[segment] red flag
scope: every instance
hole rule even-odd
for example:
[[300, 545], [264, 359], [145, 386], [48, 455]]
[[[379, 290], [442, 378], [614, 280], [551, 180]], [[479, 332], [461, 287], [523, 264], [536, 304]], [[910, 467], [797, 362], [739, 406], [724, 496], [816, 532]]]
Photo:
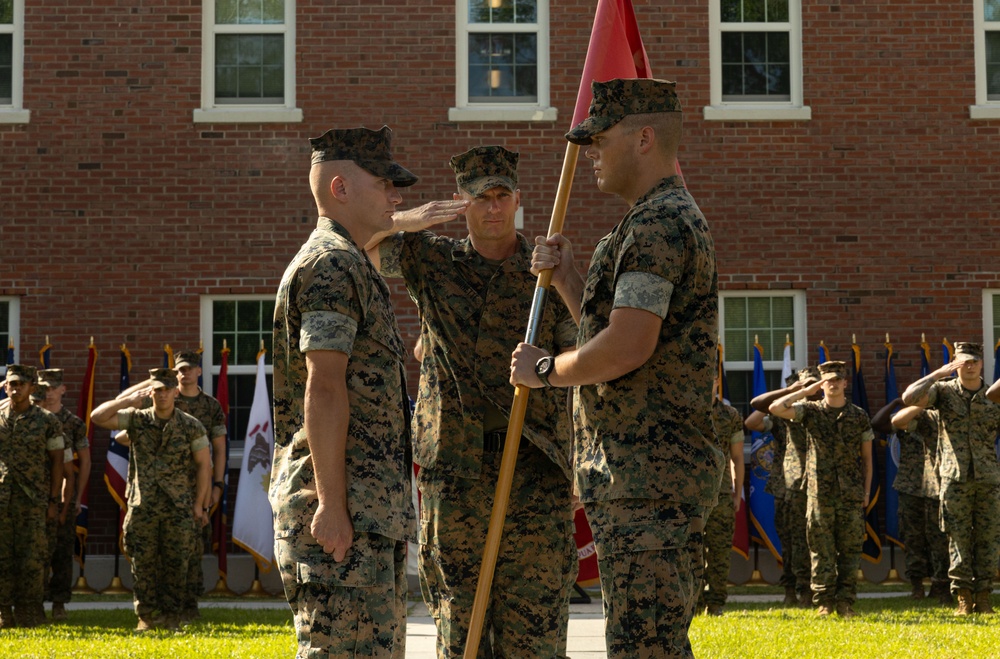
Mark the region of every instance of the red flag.
[[592, 98], [591, 83], [595, 81], [602, 82], [617, 78], [650, 78], [651, 74], [647, 55], [640, 36], [631, 0], [599, 0], [572, 122], [573, 127], [586, 118]]
[[[87, 437], [89, 442], [93, 444], [93, 426], [90, 419], [93, 405], [95, 366], [98, 353], [92, 337], [89, 347], [88, 360], [80, 395], [78, 399], [77, 416], [85, 422]], [[82, 567], [85, 559], [85, 545], [88, 533], [89, 489], [89, 483], [82, 493], [80, 502], [81, 510], [76, 519], [77, 547], [76, 556]]]
[[589, 526], [584, 509], [581, 508], [575, 512], [574, 522], [575, 526], [574, 536], [577, 548], [579, 567], [576, 583], [583, 587], [587, 587], [599, 584], [599, 572], [597, 556], [592, 531]]
[[[213, 521], [213, 550], [217, 552], [218, 564], [218, 570], [221, 578], [225, 579], [228, 573], [226, 540], [227, 536], [226, 502], [228, 483], [223, 490], [222, 496]], [[229, 405], [228, 376], [228, 357], [230, 353], [230, 349], [224, 345], [221, 354], [221, 362], [220, 371], [216, 385], [216, 391], [215, 396], [220, 404], [225, 417], [226, 428], [228, 428], [230, 406]], [[224, 458], [228, 464], [229, 433], [227, 433], [226, 454]]]

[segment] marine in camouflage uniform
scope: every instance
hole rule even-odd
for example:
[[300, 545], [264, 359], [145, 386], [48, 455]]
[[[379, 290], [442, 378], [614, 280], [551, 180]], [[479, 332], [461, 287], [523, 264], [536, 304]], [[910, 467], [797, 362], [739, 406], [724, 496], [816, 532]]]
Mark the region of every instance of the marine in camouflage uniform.
[[[867, 414], [859, 407], [847, 402], [844, 393], [846, 382], [846, 364], [838, 361], [829, 361], [818, 366], [822, 380], [783, 397], [770, 406], [771, 413], [801, 425], [805, 429], [807, 438], [806, 472], [807, 486], [807, 537], [810, 550], [812, 572], [811, 585], [819, 615], [829, 615], [835, 608], [842, 617], [854, 617], [853, 605], [865, 531], [864, 516], [872, 474], [871, 443], [874, 437]], [[800, 400], [816, 393], [821, 387], [826, 398], [820, 401]]]
[[10, 403], [0, 408], [0, 628], [19, 626], [31, 627], [44, 622], [43, 593], [49, 562], [46, 521], [56, 519], [60, 502], [65, 444], [61, 425], [55, 415], [31, 403], [30, 394], [36, 380], [35, 367], [16, 364], [7, 367], [5, 384]]
[[[117, 398], [102, 404], [92, 412], [91, 420], [104, 429], [126, 431], [128, 439], [118, 436], [115, 441], [127, 441], [130, 448], [130, 486], [124, 526], [123, 545], [131, 559], [134, 609], [140, 621], [135, 631], [143, 632], [158, 626], [177, 628], [187, 585], [188, 568], [194, 536], [207, 521], [207, 511], [201, 504], [209, 489], [210, 461], [206, 431], [198, 420], [176, 408], [177, 382], [176, 373], [169, 368], [150, 369], [150, 387], [123, 398]], [[197, 487], [191, 484], [191, 466], [194, 462], [198, 468]], [[153, 398], [153, 406], [141, 410], [146, 398]]]
[[934, 410], [914, 410], [915, 416], [896, 431], [900, 452], [898, 471], [892, 486], [899, 492], [898, 523], [906, 553], [906, 576], [914, 588], [914, 594], [923, 594], [923, 579], [929, 577], [931, 581], [931, 594], [950, 603], [948, 571], [949, 565], [948, 537], [940, 527], [940, 487], [937, 450], [939, 429], [939, 414]]
[[[819, 379], [819, 373], [816, 367], [807, 367], [790, 377], [786, 388], [765, 394], [750, 401], [755, 411], [747, 421], [747, 427], [755, 431], [772, 433], [776, 443], [784, 446], [780, 482], [773, 487], [775, 491], [782, 490], [782, 499], [775, 498], [775, 516], [777, 532], [782, 545], [782, 575], [778, 583], [785, 588], [786, 596], [784, 603], [790, 605], [797, 603], [803, 607], [812, 607], [811, 574], [811, 562], [806, 533], [807, 503], [805, 467], [807, 442], [805, 429], [777, 416], [766, 413], [771, 402], [792, 391], [809, 385]], [[767, 484], [770, 486], [774, 477], [773, 473]]]
[[[199, 353], [192, 351], [176, 352], [174, 364], [180, 379], [180, 393], [175, 403], [179, 409], [195, 417], [207, 431], [212, 452], [213, 469], [210, 500], [201, 503], [211, 509], [221, 496], [225, 485], [227, 432], [225, 416], [220, 403], [213, 397], [203, 392], [197, 385], [197, 378], [201, 371], [201, 358]], [[195, 536], [192, 548], [192, 556], [189, 564], [188, 591], [182, 606], [182, 618], [190, 620], [198, 617], [198, 600], [205, 591], [202, 561], [206, 544], [211, 546], [212, 524], [206, 524]], [[191, 478], [194, 485], [196, 473], [192, 468]], [[187, 379], [194, 380], [189, 386]], [[190, 368], [191, 374], [185, 373]]]
[[[499, 146], [480, 146], [450, 159], [458, 187], [454, 203], [437, 205], [465, 212], [469, 236], [455, 240], [425, 229], [447, 215], [435, 216], [429, 207], [395, 215], [393, 229], [400, 229], [380, 241], [376, 258], [384, 277], [402, 277], [421, 317], [421, 341], [424, 351], [414, 425], [414, 460], [420, 467], [417, 479], [421, 495], [419, 573], [424, 600], [436, 624], [438, 657], [461, 657], [465, 649], [513, 397], [507, 358], [524, 335], [516, 321], [528, 322], [537, 279], [530, 271], [532, 247], [515, 229], [514, 221], [520, 198], [517, 182], [518, 155]], [[479, 656], [514, 657], [565, 657], [570, 598], [578, 564], [573, 532], [572, 477], [566, 389], [547, 388], [529, 396], [517, 462], [486, 614]], [[554, 353], [575, 347], [577, 327], [567, 307], [558, 299], [544, 311], [536, 344]]]
[[407, 579], [405, 569], [406, 542], [415, 540], [410, 478], [412, 468], [407, 425], [403, 373], [404, 348], [391, 306], [387, 287], [361, 248], [376, 230], [388, 227], [393, 209], [401, 199], [396, 187], [411, 185], [417, 178], [391, 160], [389, 128], [378, 131], [363, 129], [332, 130], [311, 141], [313, 151], [310, 178], [320, 217], [316, 228], [287, 267], [277, 293], [274, 324], [274, 405], [275, 443], [269, 497], [275, 516], [275, 553], [287, 600], [294, 614], [299, 657], [327, 656], [404, 657]]
[[[736, 514], [734, 492], [742, 492], [743, 474], [743, 458], [742, 454], [744, 441], [743, 422], [740, 413], [733, 407], [716, 399], [713, 405], [713, 411], [717, 445], [726, 457], [720, 477], [718, 503], [706, 516], [704, 535], [705, 574], [704, 572], [705, 588], [700, 594], [698, 608], [706, 607], [709, 614], [720, 615], [727, 599], [727, 588]], [[739, 454], [738, 462], [733, 456], [735, 451]], [[730, 464], [736, 473], [731, 473]]]
[[[61, 403], [65, 388], [62, 369], [47, 369], [38, 372], [39, 385], [48, 389], [44, 403], [39, 404], [55, 414], [61, 423], [69, 459], [64, 465], [65, 487], [63, 493], [63, 511], [57, 519], [50, 523], [49, 533], [51, 548], [51, 577], [47, 584], [47, 598], [53, 602], [53, 619], [64, 619], [66, 615], [64, 605], [71, 600], [73, 581], [73, 562], [76, 537], [76, 520], [80, 500], [90, 468], [90, 450], [85, 423]], [[80, 474], [74, 475], [73, 456], [80, 460]]]
[[[990, 595], [1000, 553], [1000, 467], [993, 444], [1000, 427], [1000, 406], [988, 397], [982, 378], [982, 345], [974, 343], [955, 343], [955, 360], [914, 383], [903, 394], [903, 402], [937, 410], [939, 414], [939, 472], [941, 480], [940, 505], [942, 527], [949, 537], [951, 589], [959, 603], [956, 614], [993, 613]], [[940, 381], [957, 371], [959, 377], [953, 380]]]
[[647, 79], [594, 82], [589, 117], [567, 134], [567, 140], [589, 146], [584, 153], [594, 161], [599, 189], [622, 197], [631, 207], [626, 215], [597, 245], [585, 280], [572, 266], [568, 243], [557, 235], [538, 245], [532, 261], [536, 268], [554, 267], [553, 283], [571, 309], [582, 298], [578, 350], [546, 362], [546, 352], [521, 343], [512, 358], [512, 382], [539, 387], [541, 370], [553, 386], [578, 385], [574, 394], [576, 484], [592, 524], [601, 575], [608, 657], [692, 657], [688, 633], [703, 574], [703, 533], [706, 510], [716, 504], [724, 456], [716, 446], [711, 410], [716, 351], [718, 290], [714, 245], [706, 220], [675, 172], [682, 117], [674, 83]]

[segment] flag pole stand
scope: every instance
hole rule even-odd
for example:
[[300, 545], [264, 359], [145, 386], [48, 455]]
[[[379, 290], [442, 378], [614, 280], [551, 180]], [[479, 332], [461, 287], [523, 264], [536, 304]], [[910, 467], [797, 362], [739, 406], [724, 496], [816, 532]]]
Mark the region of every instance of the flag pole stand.
[[80, 567], [80, 574], [76, 583], [71, 592], [74, 594], [82, 594], [89, 595], [98, 594], [98, 591], [90, 587], [85, 576], [85, 566], [86, 552], [85, 547], [81, 542]]
[[259, 569], [255, 561], [254, 572], [254, 579], [249, 590], [243, 593], [242, 597], [247, 598], [268, 598], [273, 597], [263, 587], [259, 579]]
[[[228, 587], [226, 576], [222, 575], [221, 574], [214, 588], [206, 593], [207, 596], [226, 597], [234, 597], [238, 595]], [[255, 580], [255, 584], [259, 585], [259, 581]]]
[[108, 587], [101, 591], [101, 595], [111, 595], [128, 594], [130, 591], [126, 589], [119, 575], [119, 565], [120, 551], [118, 543], [115, 543], [114, 560], [114, 575]]
[[750, 578], [747, 583], [749, 585], [761, 585], [766, 584], [758, 565], [759, 557], [759, 552], [760, 546], [756, 544], [753, 546], [754, 552], [754, 567]]
[[886, 578], [882, 583], [885, 584], [892, 584], [903, 583], [903, 581], [899, 574], [898, 570], [895, 565], [895, 545], [889, 542], [890, 558], [890, 569]]

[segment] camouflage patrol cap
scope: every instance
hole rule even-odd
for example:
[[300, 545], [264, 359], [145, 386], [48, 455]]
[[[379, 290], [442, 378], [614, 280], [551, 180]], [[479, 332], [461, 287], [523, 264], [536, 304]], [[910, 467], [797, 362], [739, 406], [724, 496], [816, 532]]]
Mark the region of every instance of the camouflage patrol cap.
[[785, 387], [789, 386], [798, 380], [798, 374], [796, 371], [792, 371], [785, 379]]
[[63, 384], [63, 369], [45, 369], [37, 372], [38, 382], [41, 385], [45, 385], [51, 387], [57, 387]]
[[33, 383], [37, 381], [36, 372], [36, 368], [32, 366], [19, 364], [9, 364], [7, 368], [5, 380], [8, 382], [13, 381], [31, 382]]
[[798, 379], [805, 384], [817, 381], [821, 379], [819, 369], [814, 366], [809, 366], [802, 369], [798, 372]]
[[37, 402], [41, 402], [45, 400], [49, 389], [49, 385], [39, 383], [35, 385], [35, 386], [30, 396], [32, 401]]
[[174, 370], [166, 368], [156, 368], [149, 371], [151, 388], [155, 389], [164, 388], [176, 388], [178, 384], [177, 376]]
[[513, 192], [517, 187], [517, 167], [519, 155], [500, 146], [480, 146], [450, 158], [449, 164], [456, 175], [456, 181], [459, 188], [473, 195], [479, 195], [486, 191], [495, 187], [503, 187]]
[[615, 79], [605, 82], [593, 81], [592, 86], [593, 99], [590, 105], [588, 117], [566, 134], [566, 139], [574, 144], [589, 145], [592, 141], [592, 137], [612, 127], [628, 115], [639, 114], [671, 112], [681, 112], [680, 103], [675, 90], [676, 82], [642, 78], [640, 79]]
[[390, 180], [398, 187], [407, 187], [417, 182], [418, 178], [393, 160], [390, 148], [392, 132], [387, 126], [383, 126], [380, 130], [376, 131], [364, 128], [342, 129], [331, 129], [319, 137], [310, 139], [312, 151], [311, 165], [327, 161], [350, 160], [373, 175]]
[[981, 343], [963, 342], [957, 342], [954, 344], [955, 350], [955, 361], [974, 361], [983, 359], [983, 347]]
[[818, 370], [820, 375], [820, 379], [824, 380], [841, 379], [846, 379], [847, 375], [847, 366], [845, 362], [841, 361], [828, 361], [818, 365]]
[[199, 353], [194, 351], [182, 351], [175, 354], [175, 369], [178, 369], [183, 366], [192, 366], [201, 367], [201, 357]]

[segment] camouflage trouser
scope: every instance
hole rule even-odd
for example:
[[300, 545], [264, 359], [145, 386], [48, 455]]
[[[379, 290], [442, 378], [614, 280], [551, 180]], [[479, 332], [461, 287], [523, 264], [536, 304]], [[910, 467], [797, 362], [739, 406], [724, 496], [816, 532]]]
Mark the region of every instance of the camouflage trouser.
[[[46, 527], [47, 502], [43, 500], [41, 504], [32, 501], [14, 484], [7, 500], [0, 508], [0, 605], [7, 606], [14, 605], [28, 609], [43, 602], [44, 582], [47, 574], [48, 562]], [[11, 485], [0, 484], [0, 490]]]
[[598, 556], [604, 605], [606, 644], [609, 659], [624, 658], [632, 659], [694, 657], [688, 635], [704, 573], [703, 532], [705, 511], [703, 507], [656, 500], [623, 499], [613, 501], [587, 503], [587, 510], [592, 526]]
[[992, 583], [1000, 556], [1000, 484], [976, 481], [961, 483], [943, 479], [941, 486], [941, 517], [942, 527], [949, 537], [950, 564], [948, 573], [952, 590], [967, 589], [977, 592], [992, 590]]
[[[569, 600], [578, 570], [571, 498], [571, 484], [561, 470], [527, 440], [522, 439], [480, 644], [478, 657], [565, 657], [569, 614]], [[481, 477], [474, 479], [442, 477], [432, 469], [420, 469], [417, 480], [421, 495], [419, 573], [423, 598], [436, 625], [438, 657], [463, 657], [474, 602], [499, 469], [501, 453], [484, 452]]]
[[708, 514], [705, 520], [704, 537], [704, 553], [705, 567], [704, 572], [705, 590], [700, 593], [698, 605], [725, 605], [727, 598], [727, 589], [735, 521], [732, 493], [724, 492], [719, 494], [718, 504]]
[[949, 556], [948, 551], [948, 537], [940, 528], [940, 503], [938, 499], [912, 495], [898, 492], [898, 524], [902, 540], [905, 546], [906, 577], [908, 581], [921, 580], [930, 576], [934, 582], [946, 583], [948, 579]]
[[794, 588], [800, 594], [810, 589], [811, 576], [811, 562], [806, 533], [807, 519], [807, 493], [803, 490], [787, 490], [784, 500], [775, 500], [776, 518], [779, 538], [782, 544], [782, 575], [778, 583], [783, 587]]
[[186, 590], [188, 569], [195, 526], [193, 512], [190, 507], [176, 505], [164, 495], [138, 506], [129, 506], [124, 522], [124, 548], [131, 560], [134, 608], [138, 617], [149, 618], [157, 611], [169, 615], [179, 613]]
[[390, 659], [402, 659], [405, 654], [406, 632], [406, 543], [376, 534], [355, 532], [352, 545], [342, 562], [336, 563], [309, 535], [307, 544], [300, 538], [283, 538], [275, 541], [275, 555], [287, 601], [293, 613], [298, 645], [297, 658], [358, 657]]
[[811, 559], [811, 586], [814, 593], [813, 602], [818, 605], [831, 605], [835, 602], [853, 603], [856, 598], [857, 573], [859, 569], [865, 532], [863, 507], [860, 501], [845, 501], [839, 497], [829, 497], [822, 500], [808, 495], [807, 506], [807, 536]]
[[56, 520], [47, 523], [47, 530], [50, 552], [51, 578], [47, 581], [46, 598], [53, 602], [66, 603], [71, 600], [74, 552], [76, 535], [76, 528], [75, 513], [72, 508], [67, 515], [67, 519], [61, 524]]
[[182, 610], [193, 610], [197, 609], [199, 599], [205, 592], [204, 582], [203, 561], [204, 550], [206, 546], [211, 546], [211, 531], [212, 527], [211, 523], [203, 527], [197, 529], [194, 535], [191, 557], [189, 563], [187, 582], [187, 589], [182, 606]]

